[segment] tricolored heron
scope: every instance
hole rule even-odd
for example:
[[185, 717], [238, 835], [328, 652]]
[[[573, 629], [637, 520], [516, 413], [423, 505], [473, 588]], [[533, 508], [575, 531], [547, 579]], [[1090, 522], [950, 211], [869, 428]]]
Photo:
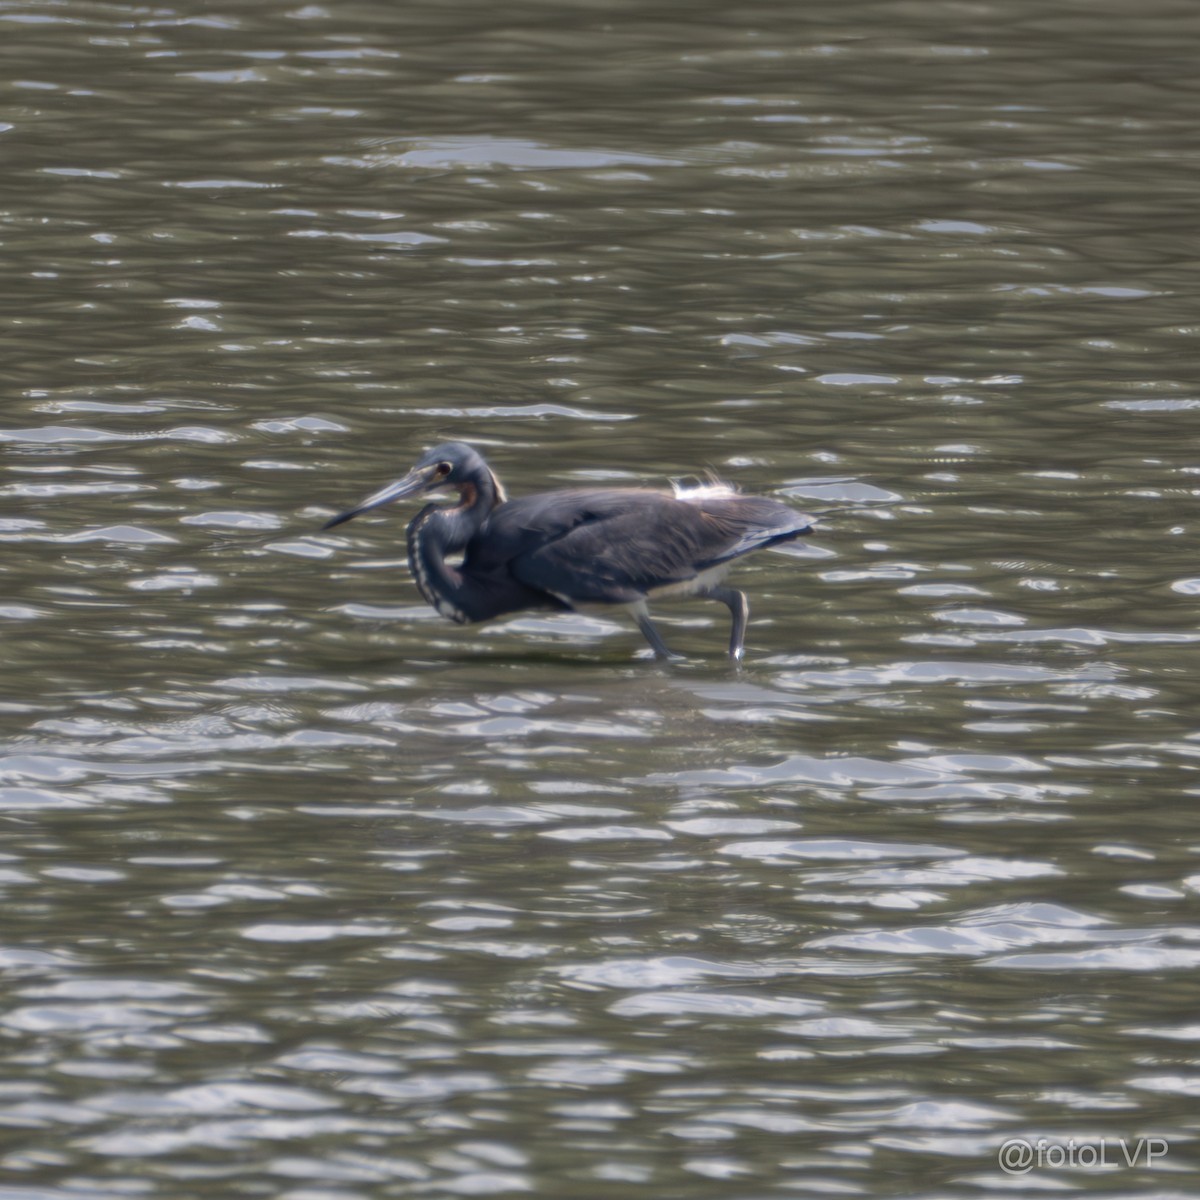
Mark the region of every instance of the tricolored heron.
[[[637, 488], [569, 488], [510, 499], [482, 456], [467, 444], [452, 441], [426, 451], [407, 474], [324, 524], [326, 530], [383, 504], [421, 493], [457, 489], [459, 502], [452, 506], [426, 505], [407, 528], [409, 564], [423, 598], [442, 615], [458, 623], [472, 623], [526, 609], [572, 611], [595, 604], [628, 608], [658, 658], [673, 658], [649, 617], [648, 601], [667, 596], [703, 595], [726, 604], [732, 615], [729, 657], [741, 660], [749, 610], [745, 595], [720, 582], [736, 558], [811, 531], [812, 518], [774, 499], [741, 495], [724, 483], [667, 492]], [[450, 565], [446, 556], [462, 553], [461, 565]]]

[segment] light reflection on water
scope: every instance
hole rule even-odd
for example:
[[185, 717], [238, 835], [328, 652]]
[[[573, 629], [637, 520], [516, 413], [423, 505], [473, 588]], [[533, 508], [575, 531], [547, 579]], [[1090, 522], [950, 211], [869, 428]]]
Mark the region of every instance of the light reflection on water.
[[[738, 1197], [785, 1191], [943, 1196], [1097, 1186], [1086, 1170], [1001, 1174], [995, 1150], [1007, 1138], [1168, 1137], [1167, 1162], [1104, 1176], [1125, 1195], [1172, 1196], [1195, 1139], [1198, 846], [1188, 824], [1197, 749], [1189, 659], [1198, 581], [1185, 549], [1195, 485], [1188, 303], [1195, 249], [1187, 92], [1168, 68], [1197, 27], [1189, 8], [774, 6], [454, 5], [145, 10], [64, 3], [0, 10], [8, 280], [0, 305], [8, 400], [1, 437], [1, 872], [6, 1196], [629, 1194]], [[402, 513], [322, 536], [324, 518], [446, 436], [479, 444], [515, 493], [574, 483], [653, 483], [707, 472], [824, 512], [815, 538], [740, 569], [753, 609], [745, 668], [724, 664], [724, 612], [699, 602], [662, 608], [666, 636], [689, 660], [659, 667], [623, 616], [524, 614], [480, 628], [453, 628], [420, 604], [402, 562]]]

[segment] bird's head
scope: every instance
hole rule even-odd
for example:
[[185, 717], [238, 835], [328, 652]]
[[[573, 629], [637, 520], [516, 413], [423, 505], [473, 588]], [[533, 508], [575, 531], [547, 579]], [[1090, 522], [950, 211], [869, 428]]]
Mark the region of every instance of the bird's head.
[[493, 478], [481, 455], [471, 447], [461, 442], [447, 442], [427, 450], [404, 476], [368, 497], [358, 505], [334, 517], [324, 525], [323, 529], [330, 529], [367, 511], [413, 495], [434, 493], [447, 488], [463, 491], [483, 476]]

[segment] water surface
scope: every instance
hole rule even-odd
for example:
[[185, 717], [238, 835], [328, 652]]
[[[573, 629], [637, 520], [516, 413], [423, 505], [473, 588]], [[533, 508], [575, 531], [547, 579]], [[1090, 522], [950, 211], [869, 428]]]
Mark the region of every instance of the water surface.
[[[0, 5], [2, 295], [0, 843], [4, 1200], [110, 1197], [641, 1196], [752, 1200], [775, 1196], [1190, 1195], [1195, 1179], [1200, 840], [1195, 830], [1195, 438], [1195, 6], [1178, 3], [635, 4], [581, 3], [160, 6], [50, 1]], [[753, 608], [745, 668], [725, 664], [726, 609], [699, 601], [662, 609], [661, 629], [686, 662], [657, 666], [628, 620], [529, 614], [464, 630], [424, 608], [403, 564], [402, 511], [320, 534], [321, 523], [451, 436], [480, 446], [514, 493], [576, 483], [652, 483], [712, 469], [741, 487], [827, 512], [817, 537], [739, 569]], [[1107, 1146], [1109, 1166], [1001, 1171], [997, 1149], [1010, 1138]], [[1126, 1166], [1118, 1145], [1164, 1138], [1170, 1152]]]

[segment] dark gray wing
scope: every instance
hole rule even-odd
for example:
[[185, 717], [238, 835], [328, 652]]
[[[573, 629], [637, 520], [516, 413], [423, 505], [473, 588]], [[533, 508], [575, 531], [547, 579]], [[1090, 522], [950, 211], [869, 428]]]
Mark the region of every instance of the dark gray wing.
[[567, 489], [534, 494], [505, 502], [494, 509], [481, 529], [465, 549], [464, 568], [483, 574], [508, 570], [510, 562], [536, 551], [584, 525], [609, 520], [666, 498], [663, 493], [636, 489]]
[[[580, 603], [633, 603], [654, 589], [688, 581], [704, 570], [773, 543], [790, 539], [810, 530], [810, 519], [778, 502], [764, 498], [732, 496], [683, 501], [662, 493], [630, 490], [583, 490], [529, 498], [535, 500], [556, 499], [548, 513], [516, 512], [508, 516], [517, 520], [511, 536], [521, 535], [523, 543], [508, 563], [512, 575], [526, 586]], [[507, 510], [521, 502], [503, 506]]]

